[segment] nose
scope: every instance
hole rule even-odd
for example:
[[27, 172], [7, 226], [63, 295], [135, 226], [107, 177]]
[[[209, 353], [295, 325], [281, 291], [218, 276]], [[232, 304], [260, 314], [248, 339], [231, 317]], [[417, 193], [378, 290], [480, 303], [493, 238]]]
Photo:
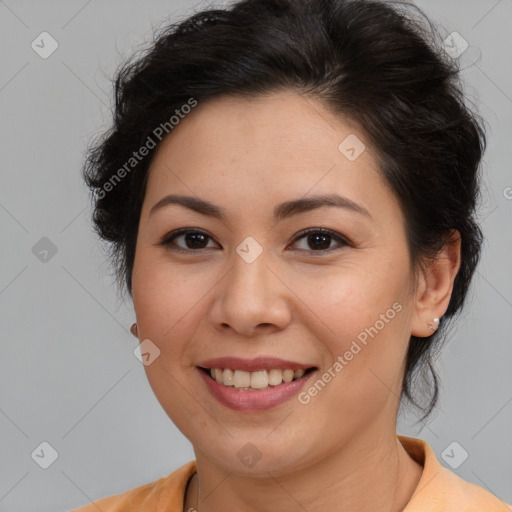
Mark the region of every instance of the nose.
[[263, 254], [250, 264], [243, 259], [237, 253], [234, 258], [234, 264], [232, 268], [216, 288], [217, 294], [210, 315], [215, 328], [225, 333], [230, 329], [239, 334], [249, 337], [264, 333], [268, 334], [284, 329], [289, 323], [291, 318], [289, 290], [279, 278], [278, 272], [270, 268], [268, 259]]

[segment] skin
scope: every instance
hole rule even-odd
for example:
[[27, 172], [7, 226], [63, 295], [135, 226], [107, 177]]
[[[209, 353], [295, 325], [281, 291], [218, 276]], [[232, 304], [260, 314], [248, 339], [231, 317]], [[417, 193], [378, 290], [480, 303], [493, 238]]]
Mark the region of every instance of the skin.
[[[399, 511], [408, 503], [421, 477], [422, 467], [409, 456], [396, 437], [396, 420], [409, 336], [430, 336], [429, 322], [445, 313], [460, 263], [460, 246], [455, 235], [433, 263], [416, 272], [411, 265], [402, 213], [395, 196], [382, 180], [370, 142], [358, 127], [329, 111], [318, 100], [283, 91], [249, 99], [222, 97], [198, 105], [161, 143], [150, 166], [147, 189], [141, 214], [133, 273], [133, 298], [140, 340], [150, 339], [160, 349], [160, 356], [145, 368], [150, 385], [164, 410], [193, 445], [199, 469], [187, 488], [184, 511], [192, 507], [202, 512], [225, 510], [294, 512], [302, 506], [304, 510]], [[295, 398], [264, 412], [240, 412], [227, 408], [210, 395], [195, 366], [205, 359], [232, 355], [244, 358], [268, 355], [305, 363], [325, 372], [364, 329], [370, 327], [397, 301], [403, 308], [306, 406]], [[366, 208], [369, 216], [345, 208], [323, 207], [278, 221], [271, 214], [279, 202], [335, 192]], [[158, 201], [169, 193], [200, 197], [226, 210], [222, 221], [174, 204], [149, 212]], [[158, 245], [166, 235], [180, 228], [195, 228], [208, 235], [200, 249], [193, 245], [188, 254], [175, 249], [190, 247], [182, 235], [166, 246]], [[323, 251], [298, 232], [308, 228], [325, 228], [351, 240], [348, 246], [329, 236], [319, 242]], [[349, 134], [355, 134], [367, 148], [355, 161], [349, 161], [337, 148]], [[247, 236], [253, 237], [264, 251], [253, 263], [247, 263], [235, 250]], [[249, 441], [261, 452], [261, 459], [250, 468], [242, 464], [236, 453]]]

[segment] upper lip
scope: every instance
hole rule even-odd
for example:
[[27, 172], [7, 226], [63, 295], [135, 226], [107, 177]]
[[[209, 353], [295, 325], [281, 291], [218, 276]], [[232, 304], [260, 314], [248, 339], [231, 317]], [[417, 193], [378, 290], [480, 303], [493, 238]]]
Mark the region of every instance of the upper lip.
[[205, 360], [199, 363], [197, 366], [204, 368], [238, 369], [250, 372], [261, 370], [274, 369], [291, 369], [295, 370], [300, 369], [308, 369], [314, 367], [310, 364], [305, 364], [273, 357], [262, 356], [252, 359], [245, 359], [234, 357], [224, 357]]

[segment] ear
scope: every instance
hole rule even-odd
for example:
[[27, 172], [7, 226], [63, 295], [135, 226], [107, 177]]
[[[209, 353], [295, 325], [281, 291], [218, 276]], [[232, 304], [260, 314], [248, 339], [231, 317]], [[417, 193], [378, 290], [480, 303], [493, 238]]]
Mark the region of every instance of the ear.
[[[415, 293], [415, 310], [411, 324], [411, 334], [418, 337], [427, 337], [433, 334], [437, 327], [433, 319], [442, 318], [448, 307], [453, 289], [454, 281], [460, 267], [460, 256], [461, 240], [460, 233], [456, 230], [452, 230], [448, 235], [444, 245], [434, 258], [420, 272]], [[429, 327], [429, 323], [433, 328]]]

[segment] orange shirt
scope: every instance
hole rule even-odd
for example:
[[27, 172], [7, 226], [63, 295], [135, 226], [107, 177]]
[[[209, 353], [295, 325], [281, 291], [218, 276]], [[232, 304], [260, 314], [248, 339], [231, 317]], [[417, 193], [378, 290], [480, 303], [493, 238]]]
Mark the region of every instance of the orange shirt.
[[[399, 435], [398, 438], [406, 450], [424, 469], [417, 488], [403, 512], [512, 512], [512, 507], [477, 485], [466, 482], [439, 463], [432, 449], [425, 441]], [[122, 494], [102, 499], [70, 512], [183, 512], [184, 497], [187, 484], [196, 471], [196, 461], [190, 461], [169, 475], [153, 482], [137, 487]]]

